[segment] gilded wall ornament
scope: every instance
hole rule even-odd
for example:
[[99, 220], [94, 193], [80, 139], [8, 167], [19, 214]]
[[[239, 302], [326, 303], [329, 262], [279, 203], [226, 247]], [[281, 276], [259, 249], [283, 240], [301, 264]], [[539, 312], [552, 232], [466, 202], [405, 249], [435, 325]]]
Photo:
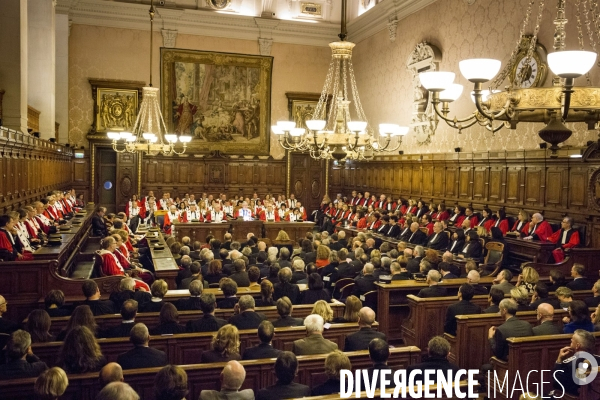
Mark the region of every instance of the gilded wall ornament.
[[96, 121], [96, 132], [119, 131], [131, 131], [137, 118], [138, 102], [138, 92], [135, 90], [125, 90], [103, 89], [99, 88], [97, 98], [97, 107], [98, 113]]

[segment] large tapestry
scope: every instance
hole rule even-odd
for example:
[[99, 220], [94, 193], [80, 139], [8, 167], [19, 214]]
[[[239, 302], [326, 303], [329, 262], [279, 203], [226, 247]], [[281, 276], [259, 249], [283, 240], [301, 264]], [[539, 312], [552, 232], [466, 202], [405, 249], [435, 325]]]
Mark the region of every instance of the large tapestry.
[[264, 155], [269, 154], [272, 57], [212, 52], [170, 49], [161, 49], [162, 72], [162, 86], [161, 90], [163, 114], [168, 130], [177, 134], [190, 134], [193, 138], [189, 148], [198, 152], [220, 151], [227, 154]]

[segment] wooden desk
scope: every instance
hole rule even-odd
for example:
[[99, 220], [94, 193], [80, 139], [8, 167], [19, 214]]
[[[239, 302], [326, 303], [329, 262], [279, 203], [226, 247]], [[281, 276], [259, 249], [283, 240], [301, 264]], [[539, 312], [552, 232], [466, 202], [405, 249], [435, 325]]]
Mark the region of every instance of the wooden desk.
[[179, 268], [175, 261], [171, 256], [166, 258], [153, 258], [153, 262], [155, 271], [156, 278], [166, 280], [169, 289], [177, 289], [176, 280], [179, 270]]
[[515, 264], [519, 264], [526, 261], [530, 261], [542, 263], [547, 263], [552, 261], [552, 252], [556, 246], [553, 243], [528, 240], [506, 236], [505, 239], [509, 249], [509, 255]]
[[179, 241], [185, 236], [190, 237], [192, 241], [198, 241], [202, 243], [206, 243], [206, 236], [212, 235], [217, 239], [223, 241], [225, 233], [229, 232], [231, 228], [230, 223], [228, 221], [220, 223], [213, 223], [193, 222], [183, 223], [175, 222], [173, 223], [175, 235]]
[[262, 237], [263, 231], [263, 221], [258, 220], [248, 221], [240, 220], [236, 219], [231, 221], [231, 232], [233, 236], [233, 240], [242, 242], [247, 240], [248, 233], [253, 233], [257, 237]]
[[264, 230], [264, 237], [271, 239], [271, 242], [275, 240], [280, 230], [284, 230], [288, 234], [289, 238], [297, 245], [299, 240], [305, 238], [307, 232], [312, 232], [314, 227], [315, 223], [310, 221], [306, 221], [302, 222], [263, 222]]

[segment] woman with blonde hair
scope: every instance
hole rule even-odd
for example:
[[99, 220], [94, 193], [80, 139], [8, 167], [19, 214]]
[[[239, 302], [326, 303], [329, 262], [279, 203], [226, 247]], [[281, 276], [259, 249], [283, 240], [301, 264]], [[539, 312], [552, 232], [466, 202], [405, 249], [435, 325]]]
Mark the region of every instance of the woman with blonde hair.
[[510, 294], [511, 298], [516, 302], [518, 306], [517, 311], [531, 311], [531, 307], [529, 305], [529, 294], [524, 286], [517, 286], [510, 290]]
[[320, 300], [315, 303], [311, 312], [311, 314], [315, 314], [320, 315], [323, 319], [325, 323], [330, 323], [333, 319], [333, 312], [330, 306], [327, 302], [323, 300]]
[[260, 283], [261, 293], [261, 299], [256, 300], [255, 305], [257, 307], [261, 307], [272, 306], [276, 305], [273, 299], [274, 287], [271, 281], [265, 279]]
[[291, 240], [289, 236], [284, 230], [280, 230], [276, 238], [275, 237], [275, 241], [289, 241]]
[[68, 378], [64, 370], [58, 367], [53, 367], [41, 373], [36, 380], [34, 386], [34, 392], [37, 398], [41, 400], [56, 400], [63, 395], [67, 388], [69, 383]]
[[326, 246], [322, 245], [317, 246], [316, 255], [316, 260], [315, 265], [316, 265], [318, 269], [322, 268], [329, 264], [329, 258], [331, 250]]
[[239, 352], [240, 346], [239, 331], [234, 325], [228, 324], [221, 327], [216, 333], [212, 340], [211, 346], [212, 350], [203, 352], [201, 358], [201, 363], [225, 362], [233, 360], [240, 360], [241, 358]]
[[329, 379], [319, 386], [314, 387], [311, 392], [311, 396], [319, 396], [339, 393], [340, 389], [340, 374], [341, 370], [351, 370], [352, 366], [350, 361], [346, 354], [339, 350], [335, 350], [328, 355], [325, 361], [325, 373]]
[[362, 302], [357, 296], [351, 295], [347, 297], [345, 304], [345, 308], [343, 317], [337, 317], [332, 320], [332, 323], [345, 323], [358, 322], [358, 314], [362, 306]]
[[529, 295], [533, 294], [535, 286], [539, 280], [539, 274], [534, 268], [530, 267], [524, 267], [521, 273], [518, 277], [516, 287], [524, 287]]

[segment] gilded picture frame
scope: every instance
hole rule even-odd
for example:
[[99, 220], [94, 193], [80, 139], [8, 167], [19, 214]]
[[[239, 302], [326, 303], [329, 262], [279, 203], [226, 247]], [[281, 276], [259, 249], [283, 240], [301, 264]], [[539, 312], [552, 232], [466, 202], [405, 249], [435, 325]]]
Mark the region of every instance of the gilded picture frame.
[[271, 96], [273, 57], [228, 53], [161, 48], [161, 105], [167, 129], [176, 134], [189, 133], [193, 139], [188, 146], [189, 152], [205, 153], [219, 151], [224, 154], [269, 155]]
[[96, 113], [95, 120], [95, 132], [123, 131], [127, 131], [131, 132], [135, 123], [138, 112], [138, 90], [132, 89], [97, 88], [96, 105], [95, 109]]

